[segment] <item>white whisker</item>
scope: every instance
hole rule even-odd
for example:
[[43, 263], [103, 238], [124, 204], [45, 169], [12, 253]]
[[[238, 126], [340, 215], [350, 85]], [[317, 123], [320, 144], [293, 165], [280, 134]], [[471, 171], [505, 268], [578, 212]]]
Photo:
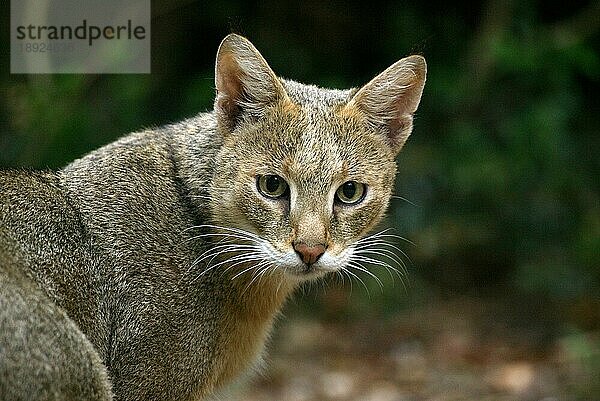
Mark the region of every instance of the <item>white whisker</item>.
[[262, 258], [255, 253], [248, 251], [243, 251], [233, 256], [219, 262], [211, 266], [211, 268], [216, 268], [225, 265], [229, 263], [235, 262], [237, 264], [227, 266], [223, 273], [240, 264], [236, 262], [244, 263], [244, 262], [251, 261], [257, 260]]
[[408, 243], [414, 246], [416, 246], [416, 244], [408, 239], [404, 237], [398, 235], [392, 234], [385, 234], [381, 233], [378, 235], [374, 235], [363, 238], [355, 242], [355, 246], [356, 245], [368, 244], [374, 240], [380, 240], [384, 238], [390, 238], [399, 239]]
[[420, 206], [406, 198], [398, 195], [392, 195], [391, 197], [392, 199], [396, 199], [404, 201], [408, 203], [413, 206], [417, 207], [421, 207]]
[[219, 255], [212, 256], [214, 257], [207, 263], [206, 267], [194, 280], [194, 281], [201, 277], [201, 276], [214, 269], [225, 264], [235, 262], [224, 270], [223, 274], [231, 268], [240, 264], [254, 261], [259, 259], [256, 255], [252, 254], [247, 251], [244, 251], [232, 257], [219, 262], [215, 265], [211, 265], [212, 261]]
[[[349, 276], [353, 277], [357, 280], [362, 284], [366, 291], [368, 296], [370, 297], [370, 292], [368, 288], [362, 279], [357, 275], [351, 271], [346, 268], [343, 268], [343, 271], [346, 272]], [[350, 280], [351, 282], [351, 279]]]
[[205, 199], [211, 201], [215, 199], [211, 196], [203, 195], [190, 195], [191, 198], [200, 199]]
[[403, 260], [398, 257], [394, 252], [389, 249], [380, 247], [371, 247], [373, 248], [354, 249], [354, 253], [359, 254], [374, 254], [378, 255], [383, 256], [401, 265], [403, 264]]
[[223, 254], [230, 253], [238, 251], [252, 250], [256, 249], [256, 245], [241, 244], [237, 244], [232, 243], [220, 245], [213, 247], [206, 251], [197, 258], [196, 261], [199, 262], [208, 258], [212, 256], [217, 256]]
[[356, 269], [365, 273], [372, 277], [378, 284], [382, 291], [383, 289], [383, 282], [373, 273], [363, 266], [358, 262], [352, 262], [348, 263], [348, 267], [350, 267]]
[[264, 263], [266, 263], [266, 261], [262, 260], [260, 262], [254, 265], [252, 265], [242, 270], [236, 274], [231, 278], [232, 281], [243, 274], [252, 270]]
[[[412, 264], [412, 260], [410, 258], [403, 250], [396, 246], [392, 244], [388, 243], [384, 241], [376, 241], [371, 243], [358, 246], [357, 247], [353, 246], [353, 249], [360, 252], [361, 251], [372, 249], [373, 247], [385, 247], [392, 248], [386, 251], [394, 253], [391, 249], [392, 249], [398, 252], [403, 256], [407, 258], [408, 262]], [[377, 249], [383, 249], [379, 248]]]
[[350, 294], [352, 294], [353, 289], [353, 285], [352, 278], [345, 269], [342, 268], [340, 271], [340, 274], [342, 278], [343, 281], [345, 276], [346, 278], [347, 276], [350, 286]]
[[[224, 248], [212, 253], [208, 253], [209, 251], [213, 251], [216, 249], [212, 249], [203, 253], [200, 257], [196, 258], [188, 270], [189, 271], [193, 270], [199, 263], [206, 259], [211, 258], [207, 263], [207, 267], [211, 264], [214, 259], [221, 255], [229, 253], [238, 252], [247, 252], [256, 248], [253, 246], [247, 245], [231, 244], [227, 244], [227, 246], [219, 246]], [[207, 269], [206, 271], [211, 269]]]
[[[382, 257], [387, 259], [397, 264], [401, 269], [403, 274], [408, 274], [407, 267], [403, 260], [397, 258], [395, 254], [388, 250], [384, 249], [376, 248], [364, 250], [359, 251], [355, 251], [354, 254], [361, 255], [365, 257], [370, 257], [367, 255], [374, 255]], [[393, 270], [397, 270], [394, 267], [390, 266]]]
[[222, 230], [226, 232], [232, 232], [238, 234], [247, 238], [253, 238], [259, 241], [260, 241], [264, 240], [257, 235], [251, 232], [237, 228], [229, 227], [218, 226], [216, 225], [204, 224], [206, 225], [200, 225], [195, 227], [198, 228], [206, 228], [218, 230]]
[[392, 269], [397, 270], [392, 266], [390, 264], [380, 260], [365, 256], [366, 255], [356, 255], [355, 259], [366, 263]]
[[257, 283], [260, 283], [260, 280], [265, 273], [265, 272], [269, 270], [269, 262], [265, 261], [264, 261], [253, 267], [256, 272], [255, 272], [251, 280], [243, 291], [242, 294], [243, 294], [247, 291], [257, 278], [259, 279]]

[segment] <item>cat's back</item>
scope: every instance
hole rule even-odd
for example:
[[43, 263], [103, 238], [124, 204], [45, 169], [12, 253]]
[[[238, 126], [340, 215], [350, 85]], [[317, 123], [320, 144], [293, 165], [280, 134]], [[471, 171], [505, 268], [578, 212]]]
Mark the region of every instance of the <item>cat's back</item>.
[[3, 170], [0, 174], [0, 255], [14, 257], [15, 253], [26, 253], [39, 256], [49, 253], [69, 244], [73, 245], [82, 239], [83, 229], [77, 212], [72, 206], [61, 185], [58, 173], [51, 171]]
[[[65, 293], [59, 289], [76, 288], [75, 284], [80, 284], [81, 273], [89, 264], [90, 258], [87, 245], [87, 235], [78, 212], [72, 205], [60, 181], [59, 173], [51, 171], [3, 170], [0, 174], [0, 274], [15, 274], [22, 275], [37, 282], [47, 295], [57, 301], [62, 298], [59, 294]], [[68, 281], [60, 277], [69, 277]]]
[[24, 225], [29, 226], [39, 218], [49, 217], [59, 215], [69, 207], [62, 190], [58, 173], [54, 171], [39, 171], [20, 169], [0, 170], [0, 221], [7, 223], [15, 223], [20, 222]]
[[75, 210], [71, 206], [61, 187], [58, 173], [49, 171], [1, 170], [0, 175], [0, 375], [0, 399], [12, 400], [73, 399], [110, 400], [111, 395], [106, 372], [96, 351], [63, 309], [53, 302], [58, 284], [51, 276], [43, 273], [50, 271], [59, 272], [66, 267], [65, 261], [76, 254], [84, 234]]

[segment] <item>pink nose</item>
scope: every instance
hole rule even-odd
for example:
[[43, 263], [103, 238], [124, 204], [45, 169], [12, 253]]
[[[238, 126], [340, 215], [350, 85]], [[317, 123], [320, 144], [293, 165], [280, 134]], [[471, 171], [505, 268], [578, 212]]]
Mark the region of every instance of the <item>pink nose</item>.
[[294, 248], [301, 258], [304, 263], [309, 264], [313, 264], [324, 254], [325, 250], [325, 246], [321, 244], [313, 245], [310, 246], [302, 242], [294, 244]]

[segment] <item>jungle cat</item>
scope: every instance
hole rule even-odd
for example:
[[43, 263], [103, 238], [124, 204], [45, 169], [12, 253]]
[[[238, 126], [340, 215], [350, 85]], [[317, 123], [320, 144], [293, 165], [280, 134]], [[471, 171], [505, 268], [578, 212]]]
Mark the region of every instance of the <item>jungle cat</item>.
[[169, 126], [132, 133], [77, 160], [58, 171], [0, 171], [0, 399], [4, 401], [27, 400], [203, 400], [258, 363], [275, 316], [288, 296], [304, 281], [361, 267], [361, 253], [369, 243], [363, 240], [384, 214], [391, 197], [396, 168], [395, 157], [408, 138], [425, 83], [426, 63], [422, 56], [407, 56], [391, 66], [361, 88], [346, 90], [324, 89], [278, 78], [249, 40], [232, 33], [223, 40], [216, 56], [214, 110]]

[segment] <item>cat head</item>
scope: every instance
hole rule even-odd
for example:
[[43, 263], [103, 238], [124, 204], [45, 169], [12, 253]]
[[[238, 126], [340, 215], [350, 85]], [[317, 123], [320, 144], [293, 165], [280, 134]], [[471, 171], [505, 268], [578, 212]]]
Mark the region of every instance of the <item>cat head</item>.
[[233, 34], [223, 40], [217, 54], [215, 79], [217, 92], [215, 103], [218, 133], [223, 143], [214, 162], [216, 167], [211, 186], [211, 213], [214, 225], [222, 228], [222, 235], [240, 244], [239, 251], [247, 255], [238, 260], [256, 264], [257, 268], [278, 270], [291, 279], [303, 280], [348, 267], [353, 264], [357, 241], [365, 236], [382, 218], [391, 198], [396, 168], [395, 157], [403, 146], [412, 130], [413, 115], [419, 103], [425, 82], [426, 64], [422, 56], [410, 56], [397, 62], [359, 89], [341, 90], [324, 89], [278, 78], [255, 47], [246, 38]]

